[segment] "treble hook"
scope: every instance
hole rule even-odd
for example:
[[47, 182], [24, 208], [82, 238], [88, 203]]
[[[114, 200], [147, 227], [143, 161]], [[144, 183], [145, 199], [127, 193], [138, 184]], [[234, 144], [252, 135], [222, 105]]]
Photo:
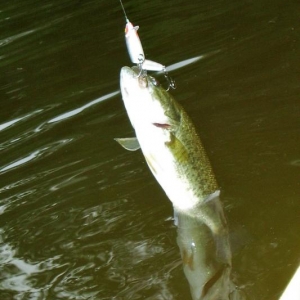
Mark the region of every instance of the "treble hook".
[[143, 67], [142, 67], [145, 60], [145, 58], [143, 54], [139, 54], [138, 61], [138, 63], [137, 64], [140, 72], [139, 73], [137, 76], [138, 77], [142, 76], [144, 74], [144, 70]]
[[176, 89], [176, 84], [174, 80], [173, 81], [172, 76], [171, 78], [166, 70], [165, 68], [163, 71], [164, 72], [164, 76], [168, 83], [168, 88], [165, 90], [168, 91], [171, 89], [169, 88]]

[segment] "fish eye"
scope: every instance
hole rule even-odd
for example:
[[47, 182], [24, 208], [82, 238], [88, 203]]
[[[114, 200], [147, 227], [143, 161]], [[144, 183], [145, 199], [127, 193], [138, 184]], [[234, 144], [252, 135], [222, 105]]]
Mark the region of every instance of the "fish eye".
[[157, 87], [161, 86], [160, 85], [159, 81], [154, 78], [155, 77], [149, 76], [149, 79], [152, 84]]

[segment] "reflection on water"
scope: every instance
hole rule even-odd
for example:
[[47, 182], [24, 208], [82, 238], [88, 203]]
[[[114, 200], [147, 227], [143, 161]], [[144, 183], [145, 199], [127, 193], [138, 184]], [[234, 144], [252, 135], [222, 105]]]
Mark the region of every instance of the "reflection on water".
[[2, 268], [2, 276], [1, 286], [2, 290], [6, 290], [11, 292], [3, 293], [3, 297], [7, 296], [9, 299], [9, 295], [14, 295], [14, 299], [24, 299], [24, 295], [33, 299], [37, 299], [42, 296], [46, 296], [48, 294], [46, 293], [47, 287], [37, 288], [35, 286], [36, 277], [45, 276], [48, 271], [58, 269], [62, 267], [58, 264], [59, 256], [52, 258], [47, 259], [43, 261], [26, 263], [22, 258], [18, 257], [18, 249], [15, 249], [11, 244], [3, 242], [3, 229], [0, 236], [1, 243], [0, 244], [0, 261]]
[[22, 117], [17, 118], [10, 121], [6, 122], [2, 124], [0, 124], [0, 131], [1, 131], [13, 125], [22, 120], [24, 120], [37, 113], [39, 113], [43, 110], [36, 110], [38, 111], [34, 111], [34, 112]]
[[22, 165], [32, 160], [42, 156], [46, 156], [48, 151], [50, 155], [52, 153], [54, 152], [64, 145], [71, 142], [73, 140], [71, 139], [64, 139], [66, 140], [57, 141], [51, 144], [46, 146], [43, 148], [33, 152], [34, 153], [31, 153], [25, 157], [19, 159], [0, 169], [0, 172], [4, 172], [11, 169]]
[[92, 101], [89, 103], [81, 107], [65, 113], [50, 120], [47, 122], [50, 123], [57, 122], [68, 118], [76, 115], [80, 113], [86, 109], [98, 103], [113, 97], [119, 93], [117, 90], [116, 92], [110, 93], [109, 94]]
[[[176, 241], [176, 228], [171, 220], [172, 208], [169, 201], [148, 172], [141, 155], [124, 153], [112, 138], [119, 136], [130, 136], [132, 131], [118, 93], [120, 68], [130, 63], [125, 47], [123, 32], [124, 20], [119, 4], [106, 1], [52, 1], [42, 4], [34, 0], [1, 3], [0, 64], [1, 68], [0, 87], [1, 106], [0, 115], [0, 298], [4, 300], [17, 299], [190, 299], [190, 292], [183, 271]], [[134, 2], [129, 0], [124, 3], [130, 19], [138, 25], [146, 56], [174, 67], [170, 75], [175, 78], [178, 88], [173, 93], [190, 114], [201, 136], [221, 186], [225, 211], [229, 225], [229, 235], [233, 241], [233, 277], [251, 299], [278, 299], [299, 262], [299, 153], [298, 149], [299, 125], [299, 48], [298, 3], [290, 4], [240, 1], [192, 2], [175, 1], [163, 4], [159, 1]], [[193, 57], [202, 57], [197, 61], [177, 70], [177, 64]]]

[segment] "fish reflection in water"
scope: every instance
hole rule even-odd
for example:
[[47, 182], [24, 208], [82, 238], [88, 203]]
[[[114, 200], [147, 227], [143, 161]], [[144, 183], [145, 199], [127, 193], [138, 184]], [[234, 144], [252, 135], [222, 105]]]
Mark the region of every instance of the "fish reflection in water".
[[[223, 225], [222, 230], [215, 234], [199, 219], [183, 213], [175, 211], [175, 222], [177, 226], [177, 241], [181, 254], [184, 272], [189, 284], [193, 300], [203, 300], [216, 299], [220, 300], [245, 299], [239, 290], [238, 291], [230, 278], [231, 268], [231, 253], [226, 222]], [[217, 193], [214, 198], [210, 199], [210, 203], [205, 204], [215, 207], [216, 217], [225, 221], [221, 202]], [[198, 212], [201, 213], [201, 207]]]

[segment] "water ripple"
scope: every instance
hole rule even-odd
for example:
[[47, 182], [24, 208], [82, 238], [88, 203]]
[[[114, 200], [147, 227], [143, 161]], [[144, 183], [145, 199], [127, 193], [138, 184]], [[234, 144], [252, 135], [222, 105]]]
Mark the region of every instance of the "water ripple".
[[17, 293], [14, 299], [24, 299], [23, 297], [29, 293], [33, 296], [29, 299], [40, 299], [40, 296], [44, 295], [45, 291], [49, 288], [49, 285], [38, 287], [36, 285], [36, 281], [34, 277], [38, 274], [47, 273], [48, 271], [52, 271], [60, 269], [64, 266], [58, 262], [60, 259], [60, 255], [55, 256], [42, 261], [36, 262], [29, 262], [17, 256], [18, 249], [15, 248], [9, 243], [4, 242], [4, 230], [0, 228], [0, 263], [3, 269], [1, 278], [0, 283], [1, 290], [3, 290]]
[[44, 109], [39, 109], [29, 113], [22, 117], [19, 117], [9, 121], [7, 121], [4, 123], [0, 124], [0, 131], [2, 131], [6, 129], [7, 128], [12, 127], [10, 126], [14, 125], [20, 121], [25, 120], [37, 114], [42, 112], [43, 110]]
[[96, 99], [86, 104], [81, 107], [67, 112], [49, 120], [48, 123], [52, 123], [64, 120], [65, 119], [69, 118], [76, 115], [80, 113], [86, 109], [92, 106], [110, 98], [111, 98], [120, 93], [119, 91], [116, 91]]
[[27, 163], [38, 158], [45, 157], [51, 154], [67, 144], [68, 144], [74, 140], [74, 138], [68, 138], [70, 139], [65, 139], [61, 140], [51, 143], [44, 147], [33, 152], [29, 154], [24, 157], [18, 159], [13, 162], [8, 164], [0, 169], [0, 173], [13, 169], [17, 167], [22, 166]]

